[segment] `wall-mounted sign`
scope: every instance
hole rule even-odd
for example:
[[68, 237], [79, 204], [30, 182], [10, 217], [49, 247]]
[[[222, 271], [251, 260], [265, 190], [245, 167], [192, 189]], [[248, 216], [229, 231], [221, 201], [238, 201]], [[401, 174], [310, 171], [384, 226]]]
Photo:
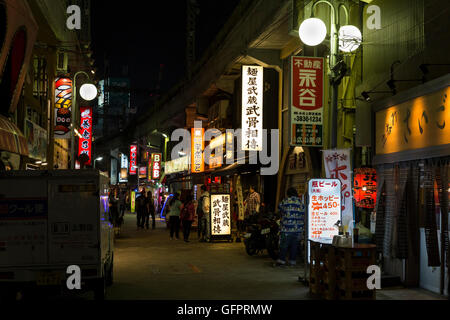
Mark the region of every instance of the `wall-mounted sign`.
[[131, 191], [131, 208], [130, 208], [132, 213], [136, 212], [135, 211], [135, 201], [136, 195], [135, 191]]
[[119, 182], [127, 182], [128, 180], [128, 169], [126, 168], [122, 168], [120, 169]]
[[80, 121], [81, 131], [80, 129], [81, 138], [79, 138], [79, 142], [78, 155], [79, 156], [83, 154], [87, 155], [90, 159], [84, 164], [90, 165], [92, 161], [92, 107], [80, 107]]
[[263, 96], [264, 92], [263, 81], [263, 74], [264, 70], [263, 67], [257, 66], [242, 66], [242, 150], [261, 151], [263, 146], [262, 144], [263, 126]]
[[326, 177], [340, 180], [342, 187], [341, 191], [342, 195], [341, 201], [342, 211], [342, 222], [344, 226], [348, 226], [351, 221], [354, 220], [353, 213], [352, 188], [352, 173], [350, 161], [350, 149], [343, 149], [341, 150], [323, 150], [323, 154], [325, 167]]
[[139, 167], [139, 179], [146, 179], [147, 177], [147, 167]]
[[211, 204], [210, 208], [211, 212], [211, 236], [231, 236], [231, 217], [230, 198], [230, 194], [211, 194]]
[[204, 128], [192, 128], [191, 131], [191, 172], [194, 173], [199, 173], [204, 171], [203, 151], [204, 149]]
[[386, 154], [447, 144], [450, 142], [450, 98], [450, 86], [436, 92], [428, 94], [376, 112], [376, 155]]
[[152, 153], [151, 156], [151, 178], [152, 180], [156, 180], [160, 179], [161, 175], [161, 162], [162, 154], [160, 153]]
[[357, 207], [368, 208], [373, 208], [375, 207], [377, 192], [377, 176], [375, 168], [358, 168], [354, 170], [354, 194], [355, 204]]
[[24, 132], [28, 147], [29, 153], [29, 157], [37, 160], [46, 161], [47, 149], [47, 131], [28, 119], [25, 119], [25, 128]]
[[338, 234], [338, 229], [335, 225], [341, 218], [341, 182], [337, 179], [311, 179], [309, 182], [309, 194], [308, 223], [308, 239], [313, 240], [323, 239], [326, 240], [332, 240], [333, 236]]
[[72, 80], [69, 78], [62, 77], [60, 78], [56, 78], [55, 83], [55, 124], [54, 130], [55, 138], [62, 139], [70, 139], [71, 110], [72, 100]]
[[130, 165], [129, 169], [130, 175], [136, 175], [137, 171], [137, 145], [130, 145]]
[[186, 156], [165, 162], [165, 175], [179, 172], [188, 171], [189, 169], [189, 156]]
[[119, 182], [127, 182], [128, 180], [128, 159], [126, 155], [121, 153], [120, 159], [121, 159], [120, 163], [120, 167]]
[[324, 58], [293, 56], [291, 59], [291, 98], [290, 115], [291, 127], [290, 134], [291, 138], [290, 141], [291, 145], [308, 146], [322, 146], [323, 114], [324, 86]]

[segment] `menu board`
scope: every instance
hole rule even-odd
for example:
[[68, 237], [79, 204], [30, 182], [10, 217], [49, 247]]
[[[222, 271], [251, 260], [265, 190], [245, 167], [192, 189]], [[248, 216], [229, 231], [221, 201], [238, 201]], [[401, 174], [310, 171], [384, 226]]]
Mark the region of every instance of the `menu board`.
[[211, 194], [211, 236], [227, 236], [231, 235], [231, 217], [230, 198], [230, 194]]
[[338, 228], [334, 225], [341, 220], [341, 182], [337, 179], [311, 179], [309, 183], [308, 229], [309, 240], [313, 240], [318, 241], [322, 239], [331, 241], [334, 235], [338, 235]]

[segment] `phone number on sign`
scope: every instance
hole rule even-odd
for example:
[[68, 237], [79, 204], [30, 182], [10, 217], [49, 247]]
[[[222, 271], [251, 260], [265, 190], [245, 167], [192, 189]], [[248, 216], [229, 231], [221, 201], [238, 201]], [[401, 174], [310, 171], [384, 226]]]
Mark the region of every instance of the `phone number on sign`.
[[294, 116], [294, 121], [299, 122], [303, 122], [320, 123], [322, 122], [322, 118], [319, 116], [296, 116], [295, 118]]

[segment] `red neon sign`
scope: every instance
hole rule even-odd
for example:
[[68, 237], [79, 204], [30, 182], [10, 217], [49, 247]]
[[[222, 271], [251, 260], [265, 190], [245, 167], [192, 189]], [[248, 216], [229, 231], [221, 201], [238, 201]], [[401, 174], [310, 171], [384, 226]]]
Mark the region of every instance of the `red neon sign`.
[[92, 161], [92, 107], [80, 107], [81, 121], [80, 120], [81, 128], [80, 133], [82, 138], [79, 138], [79, 148], [78, 155], [86, 154], [90, 159], [84, 164], [90, 165]]
[[130, 145], [130, 167], [129, 169], [130, 175], [136, 175], [137, 171], [136, 161], [137, 159], [137, 145]]

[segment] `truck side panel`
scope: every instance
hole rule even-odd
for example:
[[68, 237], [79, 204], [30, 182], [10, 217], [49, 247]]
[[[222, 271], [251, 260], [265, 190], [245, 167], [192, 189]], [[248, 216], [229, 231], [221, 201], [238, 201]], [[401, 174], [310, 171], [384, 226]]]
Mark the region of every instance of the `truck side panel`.
[[48, 232], [49, 244], [49, 264], [95, 264], [100, 261], [99, 216], [99, 203], [98, 180], [75, 177], [71, 179], [50, 179], [48, 185], [49, 198], [53, 200], [49, 203], [49, 228]]
[[47, 181], [43, 179], [8, 178], [10, 179], [0, 179], [0, 267], [36, 265], [42, 265], [48, 263], [47, 236], [48, 205], [47, 196]]

